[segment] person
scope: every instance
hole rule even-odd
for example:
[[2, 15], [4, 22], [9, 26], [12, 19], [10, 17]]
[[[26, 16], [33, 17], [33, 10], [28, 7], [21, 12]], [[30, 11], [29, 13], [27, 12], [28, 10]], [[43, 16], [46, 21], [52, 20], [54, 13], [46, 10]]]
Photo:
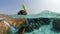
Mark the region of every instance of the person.
[[[27, 15], [27, 12], [23, 10], [21, 10], [16, 14], [19, 15]], [[23, 33], [25, 29], [25, 27], [21, 27], [23, 28], [19, 29], [18, 33], [20, 34], [24, 34]], [[30, 24], [32, 21], [32, 19], [28, 18], [27, 19], [28, 24]], [[27, 26], [26, 25], [26, 27], [27, 27]]]
[[[16, 14], [21, 15], [27, 15], [27, 12], [23, 10], [21, 10]], [[32, 20], [31, 18], [27, 18], [29, 24], [30, 22], [31, 24]]]

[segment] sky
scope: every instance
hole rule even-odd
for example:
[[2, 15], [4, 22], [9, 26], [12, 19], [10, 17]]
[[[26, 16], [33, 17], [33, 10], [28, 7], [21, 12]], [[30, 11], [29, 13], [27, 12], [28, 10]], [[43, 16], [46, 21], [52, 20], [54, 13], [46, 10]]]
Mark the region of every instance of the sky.
[[17, 11], [18, 13], [21, 9], [22, 11], [22, 4], [24, 3], [27, 9], [28, 14], [36, 14], [41, 12], [45, 10], [48, 10], [53, 12], [60, 13], [60, 0], [0, 0], [0, 14], [17, 14]]

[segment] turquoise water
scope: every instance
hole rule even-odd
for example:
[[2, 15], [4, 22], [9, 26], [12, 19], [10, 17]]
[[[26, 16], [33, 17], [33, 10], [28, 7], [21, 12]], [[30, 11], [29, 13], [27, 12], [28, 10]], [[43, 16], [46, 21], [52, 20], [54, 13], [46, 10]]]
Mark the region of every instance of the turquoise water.
[[15, 15], [17, 14], [13, 15], [8, 15], [9, 18], [60, 18], [60, 14], [49, 11], [45, 10], [46, 11], [42, 11], [41, 13], [29, 15]]
[[[55, 13], [47, 11], [45, 11], [38, 14], [30, 15], [9, 15], [6, 17], [12, 18], [60, 18], [60, 14]], [[52, 26], [53, 20], [54, 19], [51, 19], [51, 21], [49, 25], [44, 25], [38, 29], [36, 30], [37, 29], [33, 29], [35, 30], [29, 33], [24, 33], [27, 34], [60, 34], [60, 32], [57, 33], [57, 32], [51, 30], [53, 25]]]
[[38, 30], [34, 30], [33, 32], [29, 33], [24, 33], [27, 34], [55, 34], [52, 30], [51, 32], [52, 25], [52, 21], [54, 20], [52, 20], [49, 25], [45, 25], [39, 28]]
[[58, 33], [52, 30], [52, 25], [53, 27], [52, 22], [53, 24], [53, 19], [52, 19], [49, 25], [45, 25], [41, 27], [37, 30], [32, 31], [34, 32], [28, 33], [24, 33], [27, 34], [60, 34], [60, 32], [58, 32]]

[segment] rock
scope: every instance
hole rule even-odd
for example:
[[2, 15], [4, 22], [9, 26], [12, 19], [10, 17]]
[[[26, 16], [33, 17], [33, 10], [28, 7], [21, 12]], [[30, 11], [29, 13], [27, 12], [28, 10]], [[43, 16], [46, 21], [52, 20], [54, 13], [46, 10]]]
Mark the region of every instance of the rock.
[[56, 18], [58, 19], [54, 19], [53, 24], [53, 28], [56, 30], [60, 30], [60, 18]]

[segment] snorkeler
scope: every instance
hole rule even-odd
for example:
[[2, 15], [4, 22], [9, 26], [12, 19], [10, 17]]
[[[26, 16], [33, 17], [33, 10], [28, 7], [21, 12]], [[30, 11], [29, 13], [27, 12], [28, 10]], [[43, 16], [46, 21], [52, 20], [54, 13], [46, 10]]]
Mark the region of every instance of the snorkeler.
[[[21, 10], [17, 13], [17, 15], [27, 15], [27, 12], [23, 10]], [[22, 27], [21, 29], [19, 29], [18, 33], [22, 34], [21, 33], [23, 30], [26, 30], [24, 29], [25, 27]], [[27, 20], [26, 21], [28, 22], [28, 24], [32, 22], [32, 19], [29, 18], [27, 18]], [[27, 27], [27, 26], [26, 26]]]
[[[21, 15], [27, 15], [27, 12], [23, 11], [25, 10], [21, 10], [16, 14]], [[27, 19], [29, 24], [30, 23], [32, 22], [32, 19], [30, 18]]]
[[[21, 31], [22, 32], [22, 34], [24, 34], [24, 31], [26, 30], [26, 27], [28, 27], [28, 25], [32, 22], [32, 19], [30, 18], [25, 19], [27, 24], [26, 26], [23, 26], [19, 31], [19, 32]], [[24, 3], [22, 5], [23, 10], [21, 10], [17, 13], [17, 15], [27, 15], [28, 14], [25, 6]], [[22, 30], [24, 30], [22, 31]], [[20, 34], [21, 34], [21, 33]]]

